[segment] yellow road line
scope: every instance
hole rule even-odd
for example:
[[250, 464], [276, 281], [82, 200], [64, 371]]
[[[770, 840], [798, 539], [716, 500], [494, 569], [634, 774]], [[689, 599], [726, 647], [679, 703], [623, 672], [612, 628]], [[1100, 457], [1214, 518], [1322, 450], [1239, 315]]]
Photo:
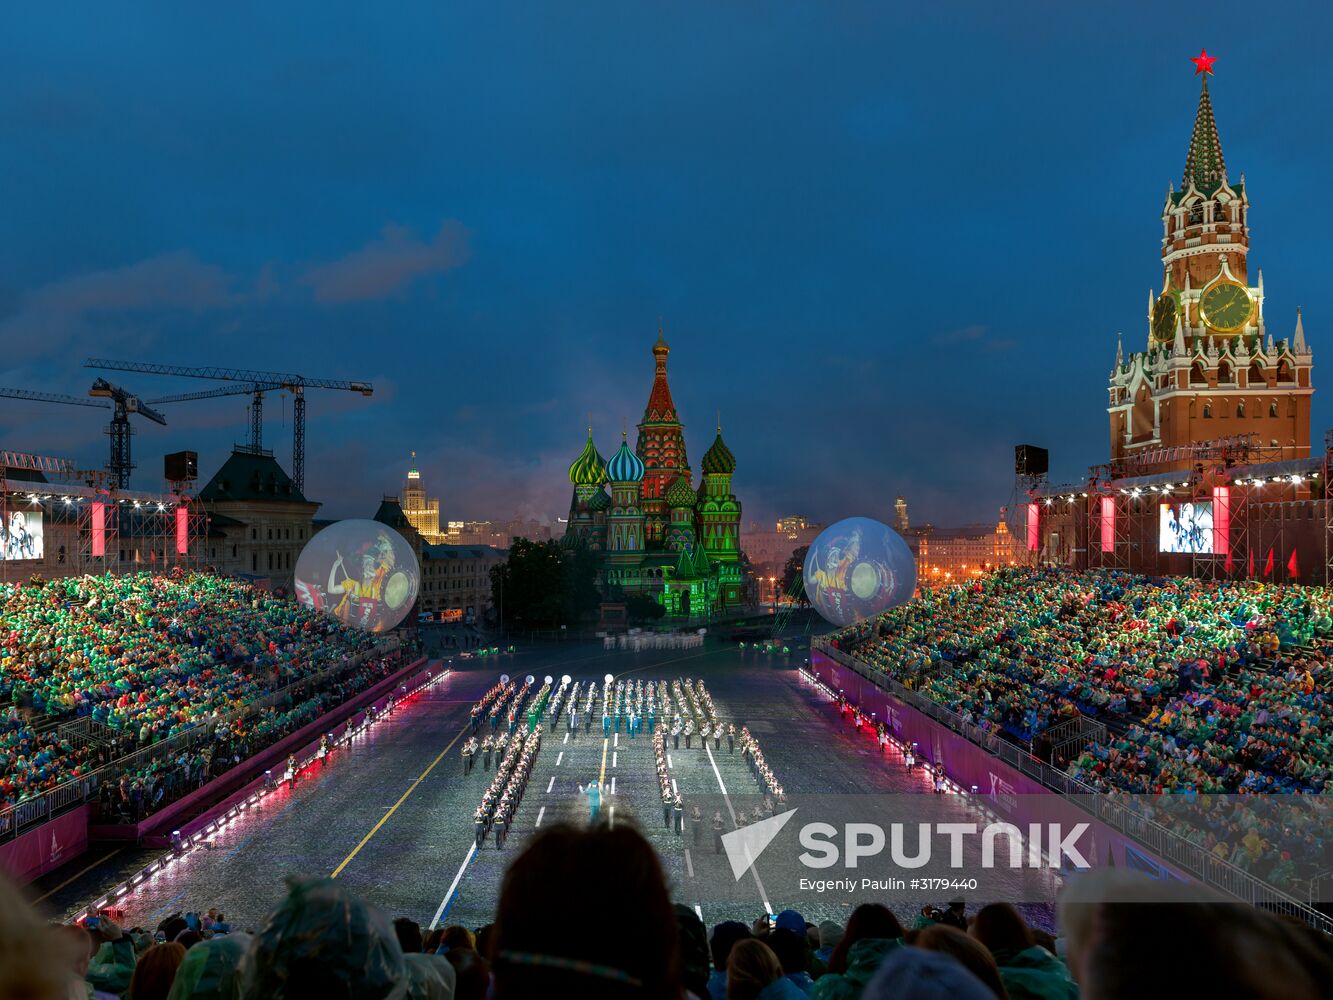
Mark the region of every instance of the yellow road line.
[[459, 732], [408, 788], [399, 799], [385, 814], [332, 873], [331, 877], [335, 879], [378, 832], [394, 813], [448, 753], [470, 728], [470, 722], [465, 724]]
[[599, 774], [599, 789], [604, 785], [605, 777], [607, 754], [609, 739], [604, 738], [604, 742], [600, 773]]
[[32, 901], [34, 905], [42, 902], [94, 868], [108, 860], [116, 854], [121, 852], [124, 848], [116, 848], [100, 859], [92, 863], [56, 886], [43, 895]]

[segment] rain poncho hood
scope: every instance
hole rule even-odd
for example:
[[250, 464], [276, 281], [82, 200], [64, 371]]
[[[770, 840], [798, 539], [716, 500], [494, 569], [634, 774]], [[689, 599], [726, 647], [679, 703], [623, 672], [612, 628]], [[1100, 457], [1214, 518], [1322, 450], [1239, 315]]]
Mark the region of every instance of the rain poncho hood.
[[1012, 1000], [1078, 1000], [1079, 989], [1062, 961], [1043, 947], [1035, 945], [1015, 953], [997, 952], [995, 956], [1002, 980]]
[[853, 1000], [860, 997], [866, 986], [881, 964], [898, 949], [904, 947], [902, 938], [865, 938], [853, 944], [848, 953], [847, 971], [843, 974], [829, 973], [816, 980], [812, 994], [813, 1000]]
[[189, 949], [175, 976], [168, 1000], [235, 1000], [241, 996], [240, 965], [251, 943], [251, 936], [244, 934], [219, 935], [198, 943]]
[[382, 911], [356, 898], [331, 879], [288, 878], [289, 893], [256, 936], [243, 963], [243, 997], [253, 1000], [278, 996], [335, 996], [352, 1000], [401, 1000], [408, 995], [406, 965], [390, 919]]
[[412, 1000], [452, 1000], [455, 991], [456, 975], [452, 965], [445, 957], [433, 954], [412, 953], [404, 956], [407, 971], [408, 985], [408, 997]]
[[956, 959], [948, 954], [904, 946], [889, 955], [883, 962], [864, 991], [863, 1000], [973, 1000], [995, 1000], [991, 990]]

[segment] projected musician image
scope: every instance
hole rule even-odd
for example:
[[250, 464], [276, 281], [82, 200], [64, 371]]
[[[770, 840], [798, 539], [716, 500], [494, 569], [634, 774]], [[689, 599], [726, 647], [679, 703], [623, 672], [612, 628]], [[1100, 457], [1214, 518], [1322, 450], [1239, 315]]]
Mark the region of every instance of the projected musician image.
[[35, 560], [43, 558], [43, 540], [42, 517], [40, 512], [11, 511], [3, 525], [3, 541], [2, 558], [7, 561], [22, 560]]
[[1204, 554], [1214, 552], [1214, 538], [1213, 505], [1210, 501], [1194, 503], [1188, 502], [1179, 505], [1178, 509], [1169, 504], [1163, 504], [1160, 509], [1159, 536], [1159, 551], [1171, 553]]
[[910, 598], [915, 588], [915, 562], [905, 542], [887, 526], [868, 518], [855, 517], [842, 520], [824, 530], [809, 548], [803, 570], [805, 592], [812, 605], [831, 624], [844, 625], [871, 617]]
[[339, 521], [315, 535], [302, 552], [298, 562], [295, 581], [298, 599], [303, 603], [329, 614], [347, 624], [373, 632], [383, 632], [396, 626], [406, 615], [416, 599], [419, 583], [419, 568], [414, 553], [398, 533], [376, 521]]

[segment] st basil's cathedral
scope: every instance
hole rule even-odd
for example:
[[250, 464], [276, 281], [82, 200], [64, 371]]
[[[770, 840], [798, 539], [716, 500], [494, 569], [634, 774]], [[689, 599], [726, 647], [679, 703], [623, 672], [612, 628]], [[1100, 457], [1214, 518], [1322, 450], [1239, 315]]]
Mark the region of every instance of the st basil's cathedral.
[[683, 433], [667, 379], [668, 346], [660, 332], [653, 346], [655, 377], [632, 451], [624, 433], [618, 450], [606, 461], [598, 451], [589, 428], [587, 441], [568, 471], [573, 490], [565, 542], [584, 545], [601, 554], [598, 585], [605, 601], [617, 601], [632, 595], [650, 596], [661, 604], [669, 618], [703, 618], [741, 606], [745, 596], [740, 541], [741, 505], [730, 485], [737, 464], [718, 427], [716, 437], [702, 458], [702, 481], [695, 487]]

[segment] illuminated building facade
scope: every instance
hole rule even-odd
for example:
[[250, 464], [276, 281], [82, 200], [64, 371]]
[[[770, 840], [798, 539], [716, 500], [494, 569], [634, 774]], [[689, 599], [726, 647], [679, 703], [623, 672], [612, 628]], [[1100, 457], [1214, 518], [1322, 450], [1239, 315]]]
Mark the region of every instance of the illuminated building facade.
[[403, 513], [408, 521], [427, 543], [438, 544], [446, 540], [440, 528], [439, 511], [439, 500], [435, 498], [428, 498], [424, 482], [416, 465], [414, 450], [411, 463], [400, 500]]
[[661, 332], [652, 349], [655, 366], [654, 380], [632, 451], [626, 436], [608, 462], [595, 447], [591, 426], [584, 447], [568, 471], [573, 493], [564, 538], [568, 544], [584, 545], [603, 555], [599, 584], [605, 599], [612, 602], [634, 594], [650, 596], [663, 605], [669, 617], [684, 619], [705, 617], [741, 606], [746, 595], [741, 566], [740, 528], [741, 506], [730, 485], [737, 461], [723, 440], [719, 422], [715, 439], [701, 460], [701, 481], [696, 488], [685, 448], [683, 425], [678, 418], [667, 379], [668, 346]]
[[924, 586], [952, 583], [978, 576], [997, 568], [1015, 564], [1019, 557], [1015, 539], [1002, 519], [995, 525], [970, 525], [952, 529], [929, 528], [910, 532], [906, 539], [916, 555], [918, 583]]

